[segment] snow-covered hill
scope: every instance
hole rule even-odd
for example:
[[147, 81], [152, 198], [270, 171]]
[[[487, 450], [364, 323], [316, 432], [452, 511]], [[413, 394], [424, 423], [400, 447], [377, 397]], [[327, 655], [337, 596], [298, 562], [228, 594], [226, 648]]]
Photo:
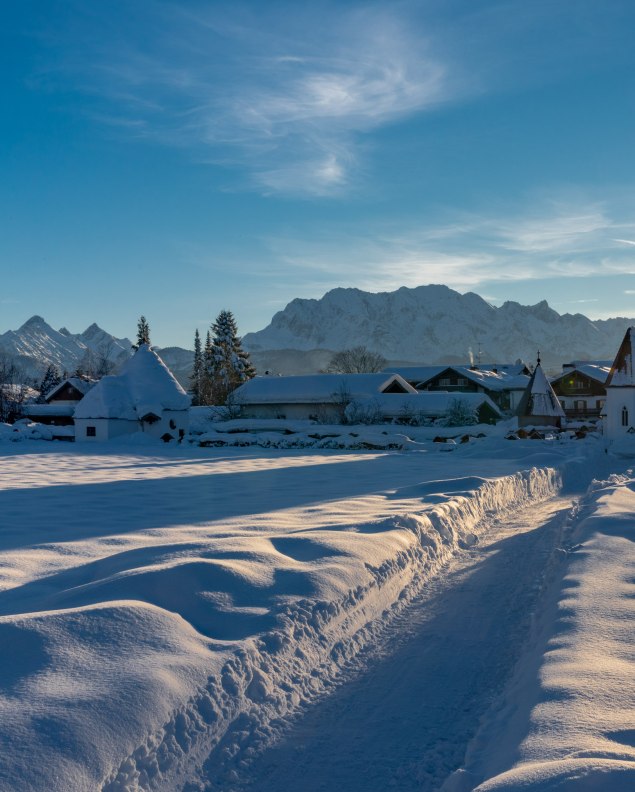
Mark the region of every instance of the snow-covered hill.
[[544, 301], [530, 307], [507, 301], [497, 309], [475, 293], [461, 294], [441, 284], [411, 288], [403, 287], [393, 292], [371, 293], [352, 288], [331, 290], [320, 299], [295, 299], [274, 316], [269, 326], [244, 338], [245, 347], [259, 358], [267, 359], [267, 352], [275, 350], [279, 360], [282, 350], [338, 350], [364, 344], [392, 362], [403, 361], [434, 363], [441, 362], [465, 362], [471, 351], [475, 356], [480, 349], [483, 359], [500, 361], [521, 358], [532, 361], [540, 349], [545, 364], [556, 366], [570, 359], [609, 359], [615, 354], [627, 326], [635, 320], [622, 318], [594, 322], [581, 314], [558, 314]]

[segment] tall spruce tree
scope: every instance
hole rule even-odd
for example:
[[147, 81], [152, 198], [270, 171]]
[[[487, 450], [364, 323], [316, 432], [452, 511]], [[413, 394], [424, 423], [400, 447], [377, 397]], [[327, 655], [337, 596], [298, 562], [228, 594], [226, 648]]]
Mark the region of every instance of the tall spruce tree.
[[192, 373], [190, 377], [192, 397], [192, 402], [194, 406], [202, 405], [201, 394], [203, 374], [203, 359], [200, 336], [198, 329], [196, 329], [194, 339], [194, 357]]
[[250, 361], [248, 353], [243, 350], [233, 314], [229, 311], [223, 309], [212, 326], [213, 335], [212, 344], [211, 377], [211, 395], [212, 403], [219, 405], [225, 404], [230, 393], [238, 386], [255, 376], [256, 371]]
[[137, 330], [137, 340], [135, 345], [133, 345], [133, 349], [137, 350], [142, 344], [150, 344], [150, 329], [146, 319], [143, 315], [138, 319]]
[[201, 405], [209, 405], [213, 404], [212, 397], [212, 378], [213, 358], [211, 333], [208, 329], [206, 336], [205, 346], [202, 355], [202, 368], [201, 375], [200, 392], [199, 396]]

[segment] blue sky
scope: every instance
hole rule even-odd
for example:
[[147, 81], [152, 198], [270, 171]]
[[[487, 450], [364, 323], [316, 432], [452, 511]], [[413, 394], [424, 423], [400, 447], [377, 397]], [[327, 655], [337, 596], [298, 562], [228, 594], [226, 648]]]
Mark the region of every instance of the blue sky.
[[0, 332], [17, 327], [35, 312], [78, 333], [94, 320], [118, 336], [134, 334], [138, 314], [147, 315], [155, 344], [190, 346], [195, 326], [204, 330], [223, 307], [233, 310], [242, 334], [262, 328], [293, 297], [318, 297], [337, 285], [377, 291], [437, 282], [479, 294], [497, 305], [508, 299], [530, 304], [546, 298], [559, 313], [580, 311], [594, 318], [635, 315], [635, 47], [635, 5], [629, 0], [429, 1], [368, 3], [162, 2], [103, 0], [25, 0], [4, 5], [0, 44], [2, 111], [0, 115], [0, 268]]

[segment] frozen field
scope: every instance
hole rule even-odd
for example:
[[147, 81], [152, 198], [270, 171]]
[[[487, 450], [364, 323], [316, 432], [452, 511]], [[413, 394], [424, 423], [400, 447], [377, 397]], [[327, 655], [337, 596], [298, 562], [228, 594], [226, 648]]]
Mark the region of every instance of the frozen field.
[[[2, 790], [88, 790], [337, 789], [337, 772], [359, 779], [358, 789], [436, 789], [445, 781], [447, 790], [547, 788], [545, 778], [607, 772], [632, 780], [632, 662], [625, 636], [632, 636], [632, 481], [629, 473], [599, 484], [572, 513], [571, 504], [593, 477], [606, 479], [611, 465], [622, 472], [626, 464], [603, 457], [594, 441], [555, 443], [486, 438], [445, 453], [430, 442], [408, 452], [97, 446], [89, 448], [34, 442], [0, 445], [0, 782]], [[356, 755], [336, 727], [362, 703], [367, 712], [365, 749], [378, 757], [382, 746], [393, 762], [376, 760], [377, 773], [362, 785], [363, 750]], [[460, 665], [445, 666], [460, 632], [479, 669], [504, 645], [509, 649], [498, 666], [469, 680]], [[448, 718], [447, 705], [463, 702], [458, 679], [470, 693], [464, 718]], [[378, 714], [388, 699], [393, 701], [389, 731]], [[310, 734], [307, 749], [298, 765], [298, 734]], [[488, 610], [486, 633], [473, 626], [483, 608]], [[374, 674], [377, 682], [362, 697], [354, 691]], [[386, 689], [391, 677], [403, 680], [394, 697]], [[618, 687], [624, 697], [619, 711], [610, 705]], [[517, 609], [511, 612], [502, 596], [511, 590]], [[591, 683], [601, 660], [601, 685]], [[326, 732], [341, 736], [330, 745], [323, 740]], [[462, 613], [463, 628], [448, 629]], [[607, 721], [598, 734], [598, 710]], [[535, 645], [520, 653], [529, 634]], [[424, 643], [429, 650], [416, 671]]]

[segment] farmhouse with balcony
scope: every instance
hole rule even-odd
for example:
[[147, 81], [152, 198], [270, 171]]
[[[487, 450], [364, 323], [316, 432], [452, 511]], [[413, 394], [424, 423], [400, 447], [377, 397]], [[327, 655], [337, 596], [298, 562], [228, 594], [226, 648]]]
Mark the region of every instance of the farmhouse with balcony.
[[611, 361], [575, 361], [563, 365], [563, 370], [561, 374], [551, 380], [551, 385], [563, 408], [568, 420], [596, 420], [600, 418], [606, 398], [606, 391], [605, 384], [611, 368]]

